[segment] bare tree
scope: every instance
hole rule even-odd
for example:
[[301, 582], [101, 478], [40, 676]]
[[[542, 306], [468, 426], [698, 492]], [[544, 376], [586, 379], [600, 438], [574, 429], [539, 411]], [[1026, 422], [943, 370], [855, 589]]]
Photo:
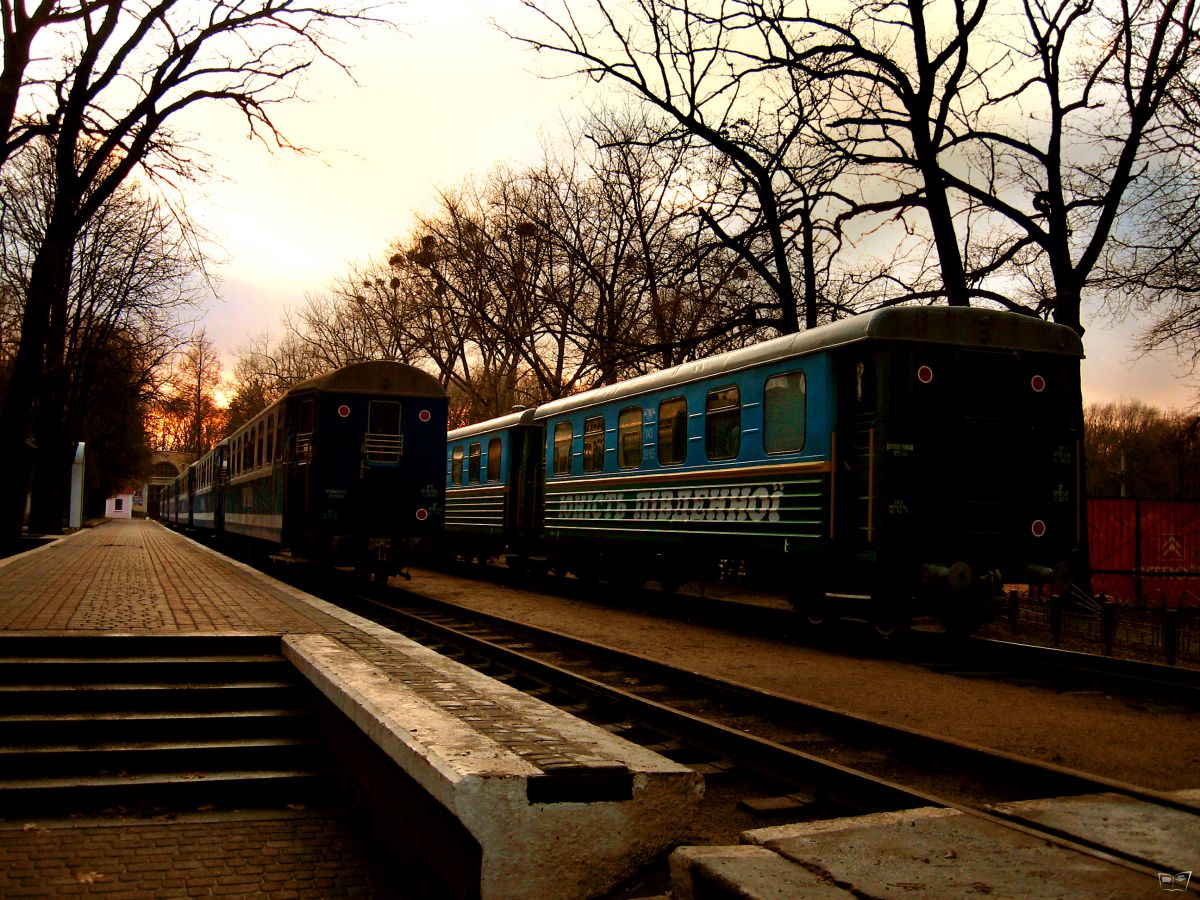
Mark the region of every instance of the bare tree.
[[1129, 497], [1170, 499], [1193, 498], [1200, 495], [1200, 418], [1194, 415], [1159, 409], [1137, 401], [1122, 401], [1118, 403], [1091, 404], [1085, 412], [1085, 439], [1088, 464], [1088, 494], [1101, 497]]
[[[187, 284], [196, 267], [186, 236], [161, 204], [131, 186], [120, 186], [85, 225], [75, 242], [61, 356], [51, 361], [62, 377], [43, 392], [33, 433], [44, 452], [37, 454], [34, 476], [35, 512], [48, 520], [60, 521], [65, 501], [62, 469], [72, 461], [74, 444], [82, 437], [91, 410], [104, 407], [108, 398], [97, 395], [99, 382], [113, 383], [107, 372], [114, 352], [132, 367], [119, 380], [139, 396], [151, 386], [155, 369], [175, 345], [177, 316], [193, 299]], [[0, 275], [14, 297], [24, 297], [54, 194], [53, 141], [41, 140], [27, 144], [12, 160], [3, 177], [4, 201], [0, 223]]]
[[217, 391], [222, 385], [221, 361], [215, 345], [208, 339], [203, 329], [189, 338], [172, 358], [166, 382], [161, 389], [156, 404], [155, 415], [159, 449], [201, 454], [211, 448], [226, 431], [226, 413], [218, 404]]
[[[822, 238], [836, 233], [835, 215], [847, 202], [835, 185], [847, 163], [827, 153], [818, 138], [825, 101], [819, 80], [799, 78], [746, 53], [746, 40], [759, 26], [753, 17], [708, 12], [718, 4], [688, 1], [634, 0], [625, 3], [602, 0], [568, 4], [563, 0], [522, 0], [538, 23], [521, 34], [505, 31], [535, 50], [566, 56], [583, 74], [597, 81], [615, 83], [668, 118], [675, 128], [659, 139], [702, 145], [720, 159], [708, 172], [697, 169], [695, 210], [715, 236], [769, 287], [774, 303], [746, 325], [770, 327], [783, 334], [799, 330], [801, 320], [810, 327], [828, 315], [820, 288], [821, 256], [837, 246]], [[798, 290], [795, 270], [802, 265], [802, 279]]]
[[233, 392], [228, 409], [226, 432], [231, 433], [281, 397], [295, 384], [322, 373], [327, 367], [313, 354], [311, 345], [295, 333], [288, 331], [274, 346], [266, 334], [259, 335], [235, 351], [235, 364], [230, 386]]
[[[838, 11], [785, 0], [628, 0], [597, 0], [568, 8], [552, 0], [523, 0], [540, 24], [519, 37], [529, 46], [569, 57], [582, 74], [622, 84], [736, 165], [764, 214], [764, 224], [804, 222], [803, 192], [791, 207], [784, 198], [822, 178], [789, 178], [780, 152], [796, 134], [801, 146], [824, 147], [857, 178], [859, 189], [852, 205], [844, 188], [825, 197], [840, 205], [831, 237], [864, 245], [898, 235], [907, 264], [865, 265], [856, 280], [885, 302], [944, 300], [957, 306], [979, 299], [1054, 319], [1081, 332], [1083, 298], [1143, 289], [1145, 274], [1181, 249], [1190, 254], [1196, 228], [1183, 228], [1166, 244], [1147, 244], [1135, 230], [1161, 195], [1165, 177], [1196, 170], [1196, 55], [1200, 32], [1194, 0], [1118, 0], [1112, 4], [1021, 1], [1001, 14], [989, 0], [891, 0], [852, 3]], [[819, 124], [819, 134], [794, 126], [803, 115]], [[829, 286], [843, 297], [852, 283]], [[821, 271], [806, 260], [804, 272]]]
[[64, 26], [81, 21], [105, 4], [106, 0], [81, 0], [77, 3], [60, 0], [37, 0], [32, 4], [19, 0], [0, 0], [0, 12], [3, 37], [3, 66], [0, 70], [0, 128], [3, 132], [3, 139], [0, 143], [0, 167], [18, 149], [34, 138], [53, 134], [57, 126], [54, 108], [17, 116], [18, 100], [30, 94], [38, 85], [31, 83], [29, 70], [32, 60], [32, 44], [39, 35], [56, 32]]
[[[0, 527], [8, 540], [18, 535], [31, 452], [27, 441], [34, 408], [41, 390], [61, 391], [64, 374], [55, 361], [62, 358], [74, 243], [86, 222], [137, 168], [165, 184], [204, 174], [203, 162], [169, 127], [185, 111], [207, 101], [232, 105], [243, 114], [251, 134], [268, 143], [290, 146], [272, 122], [272, 106], [294, 96], [296, 80], [319, 58], [327, 58], [331, 29], [340, 23], [359, 25], [372, 20], [357, 4], [313, 6], [300, 0], [254, 0], [250, 3], [205, 0], [200, 4], [178, 0], [111, 0], [86, 7], [67, 34], [67, 45], [77, 49], [51, 88], [55, 136], [55, 191], [42, 240], [30, 269], [18, 349], [0, 424], [0, 451], [14, 466], [0, 493]], [[57, 531], [58, 522], [48, 518], [37, 527]]]

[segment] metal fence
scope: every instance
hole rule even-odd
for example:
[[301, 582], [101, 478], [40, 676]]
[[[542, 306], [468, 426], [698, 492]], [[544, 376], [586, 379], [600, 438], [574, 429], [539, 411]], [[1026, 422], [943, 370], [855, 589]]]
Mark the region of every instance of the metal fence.
[[1119, 603], [1110, 599], [1097, 599], [1069, 594], [1059, 597], [1012, 591], [1006, 609], [985, 629], [993, 636], [1007, 635], [1023, 641], [1093, 653], [1167, 663], [1200, 664], [1200, 608], [1152, 608]]

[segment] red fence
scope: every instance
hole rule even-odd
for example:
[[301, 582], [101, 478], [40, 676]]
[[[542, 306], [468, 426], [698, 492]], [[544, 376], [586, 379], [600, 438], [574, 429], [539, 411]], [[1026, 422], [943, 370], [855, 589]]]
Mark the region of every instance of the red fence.
[[1093, 593], [1106, 594], [1118, 601], [1150, 607], [1175, 609], [1200, 606], [1200, 501], [1169, 501], [1126, 499], [1089, 499], [1088, 504], [1088, 529]]

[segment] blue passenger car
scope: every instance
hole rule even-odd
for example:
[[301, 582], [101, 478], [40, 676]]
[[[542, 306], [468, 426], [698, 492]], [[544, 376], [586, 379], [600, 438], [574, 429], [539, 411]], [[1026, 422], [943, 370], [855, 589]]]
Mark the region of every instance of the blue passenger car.
[[[1082, 568], [1080, 340], [1071, 330], [1023, 315], [977, 309], [916, 307], [881, 310], [541, 405], [535, 411], [453, 432], [449, 460], [450, 505], [473, 489], [472, 472], [483, 471], [486, 443], [532, 425], [540, 428], [544, 468], [526, 467], [526, 474], [539, 478], [536, 522], [527, 518], [520, 536], [520, 551], [582, 574], [636, 583], [651, 577], [669, 585], [708, 573], [718, 560], [733, 560], [782, 590], [813, 624], [841, 615], [863, 616], [887, 633], [919, 613], [936, 612], [957, 630], [973, 628], [1004, 582], [1063, 582]], [[454, 526], [466, 539], [485, 528], [483, 509], [465, 510]], [[487, 518], [489, 547], [499, 546], [504, 523]]]
[[543, 425], [534, 422], [534, 410], [527, 409], [483, 423], [454, 430], [448, 435], [445, 526], [448, 543], [460, 554], [471, 557], [486, 558], [506, 554], [513, 560], [527, 560], [538, 553], [541, 534], [541, 515], [544, 432]]

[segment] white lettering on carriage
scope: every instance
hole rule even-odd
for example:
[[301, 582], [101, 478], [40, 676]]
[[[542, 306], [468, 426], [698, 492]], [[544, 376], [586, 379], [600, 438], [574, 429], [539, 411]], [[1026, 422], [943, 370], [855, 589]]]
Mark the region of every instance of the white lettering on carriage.
[[559, 505], [559, 517], [566, 519], [629, 519], [641, 521], [779, 522], [783, 487], [780, 483], [768, 486], [721, 488], [691, 488], [637, 491], [628, 501], [622, 493], [574, 493], [564, 495]]

